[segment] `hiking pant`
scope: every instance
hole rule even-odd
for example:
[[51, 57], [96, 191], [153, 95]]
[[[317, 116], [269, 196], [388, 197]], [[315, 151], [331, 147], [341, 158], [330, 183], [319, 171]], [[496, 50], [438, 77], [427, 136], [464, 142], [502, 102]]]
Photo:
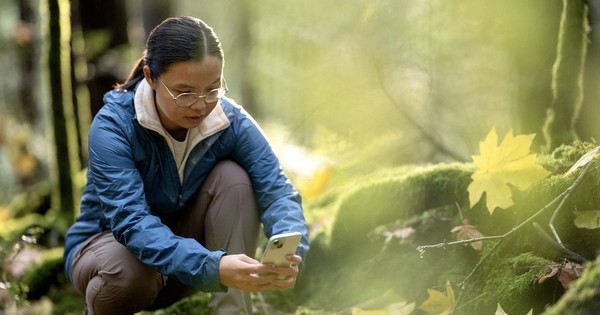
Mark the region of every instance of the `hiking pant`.
[[[105, 231], [90, 238], [74, 256], [72, 271], [73, 282], [78, 292], [85, 297], [88, 314], [133, 314], [140, 311], [163, 308], [179, 300], [196, 292], [192, 287], [183, 284], [174, 279], [165, 277], [136, 258], [121, 244], [117, 242], [110, 231]], [[242, 167], [231, 161], [223, 161], [216, 165], [201, 187], [196, 199], [191, 206], [176, 214], [160, 216], [163, 223], [170, 227], [174, 234], [184, 237], [195, 239], [209, 250], [225, 249], [229, 254], [245, 254], [254, 258], [258, 240], [260, 224], [257, 204], [249, 177]], [[212, 293], [209, 305], [213, 314], [250, 314], [252, 309], [249, 293], [229, 288], [228, 292]]]

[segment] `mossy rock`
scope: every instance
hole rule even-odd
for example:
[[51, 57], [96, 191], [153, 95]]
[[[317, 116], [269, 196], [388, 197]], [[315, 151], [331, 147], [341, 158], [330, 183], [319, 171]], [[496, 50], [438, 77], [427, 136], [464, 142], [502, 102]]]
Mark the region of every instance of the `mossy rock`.
[[515, 256], [506, 256], [506, 252], [501, 250], [496, 253], [483, 265], [475, 278], [469, 283], [464, 293], [467, 300], [472, 299], [470, 303], [464, 303], [458, 314], [494, 314], [498, 303], [509, 314], [513, 315], [520, 314], [524, 315], [533, 310], [533, 314], [538, 314], [549, 304], [556, 302], [564, 290], [555, 278], [540, 283], [539, 279], [551, 272], [550, 265], [554, 262], [530, 253], [522, 253]]
[[[493, 242], [484, 243], [484, 250], [480, 253], [468, 247], [452, 246], [437, 250], [429, 249], [421, 259], [416, 250], [416, 246], [455, 240], [457, 236], [449, 231], [466, 217], [486, 236], [504, 234], [547, 205], [570, 186], [581, 169], [567, 176], [563, 175], [580, 157], [591, 149], [595, 144], [579, 143], [561, 147], [549, 155], [539, 156], [539, 162], [554, 174], [526, 191], [513, 191], [514, 206], [508, 209], [497, 209], [491, 216], [485, 207], [485, 198], [469, 210], [467, 189], [473, 169], [473, 165], [467, 163], [441, 164], [418, 167], [394, 177], [386, 176], [369, 180], [340, 196], [335, 223], [327, 249], [308, 254], [307, 262], [318, 265], [306, 275], [306, 282], [311, 284], [313, 301], [321, 295], [328, 296], [321, 306], [332, 309], [355, 305], [391, 288], [410, 301], [423, 302], [427, 297], [426, 289], [443, 285], [447, 281], [458, 283], [465, 279], [482, 255], [492, 246]], [[494, 311], [497, 303], [504, 303], [515, 315], [533, 308], [536, 313], [557, 301], [562, 291], [550, 295], [548, 285], [536, 285], [536, 279], [548, 269], [537, 265], [562, 260], [562, 254], [542, 239], [530, 224], [513, 234], [475, 274], [471, 279], [462, 301], [472, 301], [461, 310], [466, 314]], [[600, 167], [595, 165], [565, 203], [556, 217], [555, 226], [563, 242], [571, 249], [592, 260], [600, 249], [600, 233], [595, 230], [578, 229], [573, 225], [574, 211], [597, 210], [600, 198], [596, 191], [600, 183]], [[388, 243], [381, 239], [373, 238], [373, 231], [379, 226], [395, 222], [401, 226], [414, 228], [416, 233], [409, 239]], [[548, 232], [548, 224], [554, 208], [548, 208], [534, 219]], [[538, 267], [525, 272], [522, 267], [534, 261]], [[500, 285], [510, 280], [511, 285]]]
[[433, 209], [456, 204], [465, 204], [467, 199], [466, 189], [468, 185], [472, 171], [472, 166], [461, 164], [442, 164], [414, 168], [412, 172], [404, 174], [396, 178], [374, 179], [361, 185], [341, 198], [331, 237], [331, 249], [335, 255], [347, 255], [351, 253], [363, 254], [363, 250], [368, 250], [370, 244], [367, 235], [378, 226], [400, 220], [409, 220], [429, 209]]

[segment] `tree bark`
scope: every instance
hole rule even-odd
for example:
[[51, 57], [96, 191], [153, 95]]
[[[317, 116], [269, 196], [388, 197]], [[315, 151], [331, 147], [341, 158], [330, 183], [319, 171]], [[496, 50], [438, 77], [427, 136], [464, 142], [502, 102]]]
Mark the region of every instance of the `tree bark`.
[[78, 150], [74, 112], [73, 92], [72, 91], [70, 35], [70, 5], [68, 0], [48, 0], [49, 34], [48, 60], [51, 101], [51, 118], [54, 128], [53, 132], [56, 152], [57, 183], [54, 193], [53, 208], [57, 213], [57, 224], [61, 229], [71, 222], [75, 208], [75, 200], [73, 192], [73, 175], [79, 170], [78, 163]]
[[553, 69], [552, 85], [553, 97], [552, 105], [548, 108], [544, 131], [547, 149], [551, 151], [561, 145], [569, 143], [578, 138], [575, 128], [575, 123], [578, 117], [583, 97], [583, 66], [587, 50], [588, 15], [588, 8], [585, 0], [563, 0], [563, 10], [561, 18], [556, 60]]

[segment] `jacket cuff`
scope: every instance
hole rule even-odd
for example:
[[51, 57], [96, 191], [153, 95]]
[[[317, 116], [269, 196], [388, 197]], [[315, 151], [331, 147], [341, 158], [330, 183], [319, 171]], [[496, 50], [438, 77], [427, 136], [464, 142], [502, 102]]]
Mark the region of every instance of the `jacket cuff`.
[[202, 286], [201, 290], [207, 292], [227, 292], [228, 287], [220, 283], [220, 275], [219, 270], [220, 260], [223, 256], [228, 254], [223, 250], [219, 250], [212, 252], [208, 258], [207, 269], [205, 273], [205, 277], [201, 280]]

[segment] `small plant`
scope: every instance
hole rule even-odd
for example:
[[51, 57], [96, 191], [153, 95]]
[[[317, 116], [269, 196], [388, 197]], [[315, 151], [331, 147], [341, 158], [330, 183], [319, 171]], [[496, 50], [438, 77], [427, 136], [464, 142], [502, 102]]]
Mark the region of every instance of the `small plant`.
[[2, 264], [0, 266], [0, 290], [7, 290], [9, 294], [14, 300], [17, 306], [23, 303], [29, 290], [27, 286], [20, 282], [18, 276], [13, 273], [9, 268], [16, 259], [23, 251], [27, 246], [34, 246], [38, 244], [38, 239], [42, 236], [46, 229], [38, 225], [34, 225], [25, 229], [24, 233], [20, 234], [16, 239], [0, 245], [0, 260]]

